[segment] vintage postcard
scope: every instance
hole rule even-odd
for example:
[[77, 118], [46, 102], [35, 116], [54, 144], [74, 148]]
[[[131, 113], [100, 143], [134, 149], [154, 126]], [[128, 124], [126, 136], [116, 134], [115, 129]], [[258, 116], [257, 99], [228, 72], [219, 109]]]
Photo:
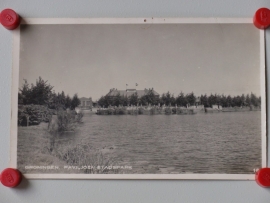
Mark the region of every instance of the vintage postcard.
[[232, 179], [253, 180], [256, 170], [266, 166], [267, 155], [266, 144], [265, 42], [264, 32], [254, 27], [251, 19], [219, 19], [148, 18], [144, 19], [26, 19], [14, 35], [13, 54], [11, 141], [11, 166], [16, 167], [28, 178], [47, 179]]

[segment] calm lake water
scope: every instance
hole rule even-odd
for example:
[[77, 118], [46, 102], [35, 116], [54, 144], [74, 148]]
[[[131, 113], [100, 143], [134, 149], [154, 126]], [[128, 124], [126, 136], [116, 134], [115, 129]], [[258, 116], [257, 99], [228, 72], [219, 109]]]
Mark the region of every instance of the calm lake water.
[[103, 149], [106, 154], [116, 160], [121, 165], [125, 165], [132, 166], [132, 170], [126, 171], [126, 173], [226, 173], [230, 174], [245, 173], [253, 173], [253, 169], [261, 167], [261, 135], [260, 112], [252, 112], [204, 113], [193, 115], [140, 115], [136, 116], [128, 115], [101, 116], [88, 114], [84, 114], [83, 123], [76, 130], [76, 132], [63, 137], [60, 141], [63, 142], [88, 144], [97, 149]]

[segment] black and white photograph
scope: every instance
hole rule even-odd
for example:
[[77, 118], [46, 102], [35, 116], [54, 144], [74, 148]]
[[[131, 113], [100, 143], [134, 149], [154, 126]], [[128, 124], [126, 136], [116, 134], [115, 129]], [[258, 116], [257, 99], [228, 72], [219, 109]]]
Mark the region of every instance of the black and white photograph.
[[28, 178], [136, 179], [254, 179], [254, 173], [260, 168], [266, 165], [266, 108], [264, 46], [264, 33], [253, 26], [248, 20], [196, 19], [93, 19], [88, 20], [64, 19], [56, 21], [52, 19], [34, 19], [21, 25], [14, 35], [11, 137], [11, 164], [19, 169]]

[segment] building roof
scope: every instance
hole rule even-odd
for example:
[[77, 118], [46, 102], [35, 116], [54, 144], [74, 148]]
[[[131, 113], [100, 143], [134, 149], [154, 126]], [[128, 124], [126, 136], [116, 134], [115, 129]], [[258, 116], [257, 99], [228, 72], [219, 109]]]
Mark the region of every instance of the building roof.
[[[138, 97], [141, 97], [147, 94], [149, 94], [147, 93], [151, 90], [147, 89], [141, 90], [132, 89], [122, 90], [118, 90], [114, 88], [112, 89], [111, 89], [109, 93], [108, 92], [107, 96], [117, 96], [119, 94], [122, 96], [126, 96], [128, 97], [136, 93], [137, 93]], [[154, 95], [159, 96], [159, 94], [154, 90], [153, 89]]]

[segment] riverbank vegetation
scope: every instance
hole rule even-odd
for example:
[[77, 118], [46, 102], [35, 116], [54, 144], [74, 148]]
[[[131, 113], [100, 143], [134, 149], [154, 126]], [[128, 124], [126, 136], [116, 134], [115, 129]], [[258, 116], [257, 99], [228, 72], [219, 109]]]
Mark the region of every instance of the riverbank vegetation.
[[162, 107], [154, 106], [150, 107], [142, 106], [136, 107], [138, 106], [128, 107], [118, 107], [114, 106], [112, 107], [105, 108], [99, 109], [97, 110], [97, 114], [100, 115], [160, 115], [158, 114], [165, 115], [170, 115], [174, 114], [181, 115], [190, 115], [195, 114], [199, 111], [203, 111], [204, 113], [204, 109], [202, 108], [196, 108], [198, 109], [193, 108], [173, 107]]
[[98, 104], [100, 107], [107, 108], [113, 106], [119, 107], [120, 106], [145, 106], [152, 105], [164, 106], [162, 105], [169, 106], [177, 106], [184, 107], [198, 105], [204, 105], [204, 107], [212, 107], [212, 105], [218, 105], [224, 107], [243, 107], [251, 106], [260, 107], [261, 103], [261, 96], [257, 97], [254, 93], [249, 94], [245, 94], [234, 96], [221, 94], [210, 94], [209, 96], [206, 94], [197, 96], [192, 92], [185, 95], [182, 91], [176, 96], [170, 93], [171, 92], [164, 93], [160, 96], [156, 96], [153, 89], [148, 89], [146, 94], [139, 98], [139, 96], [135, 93], [128, 97], [119, 94], [115, 96], [103, 96], [98, 100]]
[[74, 143], [62, 143], [61, 140], [69, 133], [73, 133], [76, 129], [77, 126], [83, 124], [83, 112], [76, 112], [75, 108], [80, 105], [80, 101], [77, 94], [76, 94], [71, 98], [62, 91], [61, 93], [55, 93], [52, 86], [46, 81], [39, 77], [35, 84], [29, 85], [26, 80], [19, 91], [18, 98], [18, 152], [18, 159], [17, 163], [20, 170], [25, 173], [35, 173], [36, 169], [31, 169], [26, 171], [25, 166], [51, 166], [51, 165], [59, 167], [59, 170], [53, 170], [49, 171], [45, 169], [38, 169], [41, 170], [46, 170], [46, 173], [63, 173], [66, 165], [86, 166], [88, 167], [81, 170], [75, 169], [65, 169], [72, 173], [119, 173], [120, 169], [97, 168], [88, 166], [107, 166], [118, 165], [115, 161], [98, 149], [96, 149], [85, 143], [74, 145]]
[[[24, 173], [37, 173], [36, 169], [28, 169], [26, 170], [25, 166], [57, 166], [60, 168], [57, 170], [53, 170], [39, 169], [38, 171], [44, 173], [96, 173], [94, 174], [103, 173], [123, 173], [120, 169], [100, 168], [90, 166], [114, 166], [118, 165], [116, 160], [110, 157], [110, 150], [103, 147], [99, 149], [90, 145], [86, 143], [80, 143], [76, 144], [72, 143], [61, 142], [62, 137], [59, 135], [54, 137], [48, 130], [48, 123], [42, 122], [41, 121], [40, 125], [31, 126], [27, 127], [18, 127], [18, 137], [17, 166], [20, 171]], [[65, 169], [64, 167], [68, 165], [84, 167], [87, 166], [86, 168], [82, 168], [82, 170], [74, 169]]]
[[[17, 158], [17, 166], [21, 172], [26, 173], [35, 173], [35, 170], [26, 170], [24, 166], [58, 166], [63, 167], [66, 163], [60, 160], [56, 157], [51, 155], [48, 151], [48, 149], [50, 146], [50, 138], [51, 136], [47, 129], [48, 124], [43, 122], [38, 125], [26, 127], [18, 127], [18, 135]], [[58, 170], [45, 170], [42, 172], [51, 173], [58, 173]]]
[[114, 169], [109, 167], [112, 166], [117, 166], [117, 162], [116, 161], [105, 154], [100, 150], [95, 148], [89, 144], [81, 143], [75, 145], [73, 144], [62, 145], [60, 144], [56, 147], [52, 155], [58, 158], [66, 163], [71, 166], [77, 166], [82, 167], [82, 172], [88, 174], [106, 174], [110, 173], [115, 174], [119, 173], [120, 169]]
[[[83, 113], [75, 113], [75, 108], [80, 105], [80, 101], [77, 94], [74, 94], [72, 98], [68, 95], [67, 96], [63, 90], [61, 93], [55, 93], [52, 86], [46, 81], [40, 77], [36, 81], [36, 83], [30, 85], [25, 79], [23, 86], [19, 89], [18, 98], [18, 125], [24, 126], [33, 125], [37, 125], [41, 122], [50, 122], [52, 115], [58, 115], [59, 126], [64, 126], [65, 123], [65, 127], [62, 128], [67, 129], [66, 125], [74, 125], [75, 122], [82, 122]], [[70, 109], [69, 113], [66, 112]]]
[[80, 105], [80, 101], [77, 94], [74, 94], [72, 98], [68, 95], [65, 95], [65, 92], [63, 91], [60, 93], [55, 93], [52, 86], [46, 81], [39, 77], [40, 78], [36, 80], [36, 84], [31, 84], [31, 85], [26, 81], [28, 80], [24, 80], [24, 85], [23, 83], [22, 88], [19, 89], [18, 97], [18, 101], [19, 105], [42, 105], [46, 106], [50, 109], [65, 109], [69, 108], [69, 109], [73, 110], [78, 106]]

